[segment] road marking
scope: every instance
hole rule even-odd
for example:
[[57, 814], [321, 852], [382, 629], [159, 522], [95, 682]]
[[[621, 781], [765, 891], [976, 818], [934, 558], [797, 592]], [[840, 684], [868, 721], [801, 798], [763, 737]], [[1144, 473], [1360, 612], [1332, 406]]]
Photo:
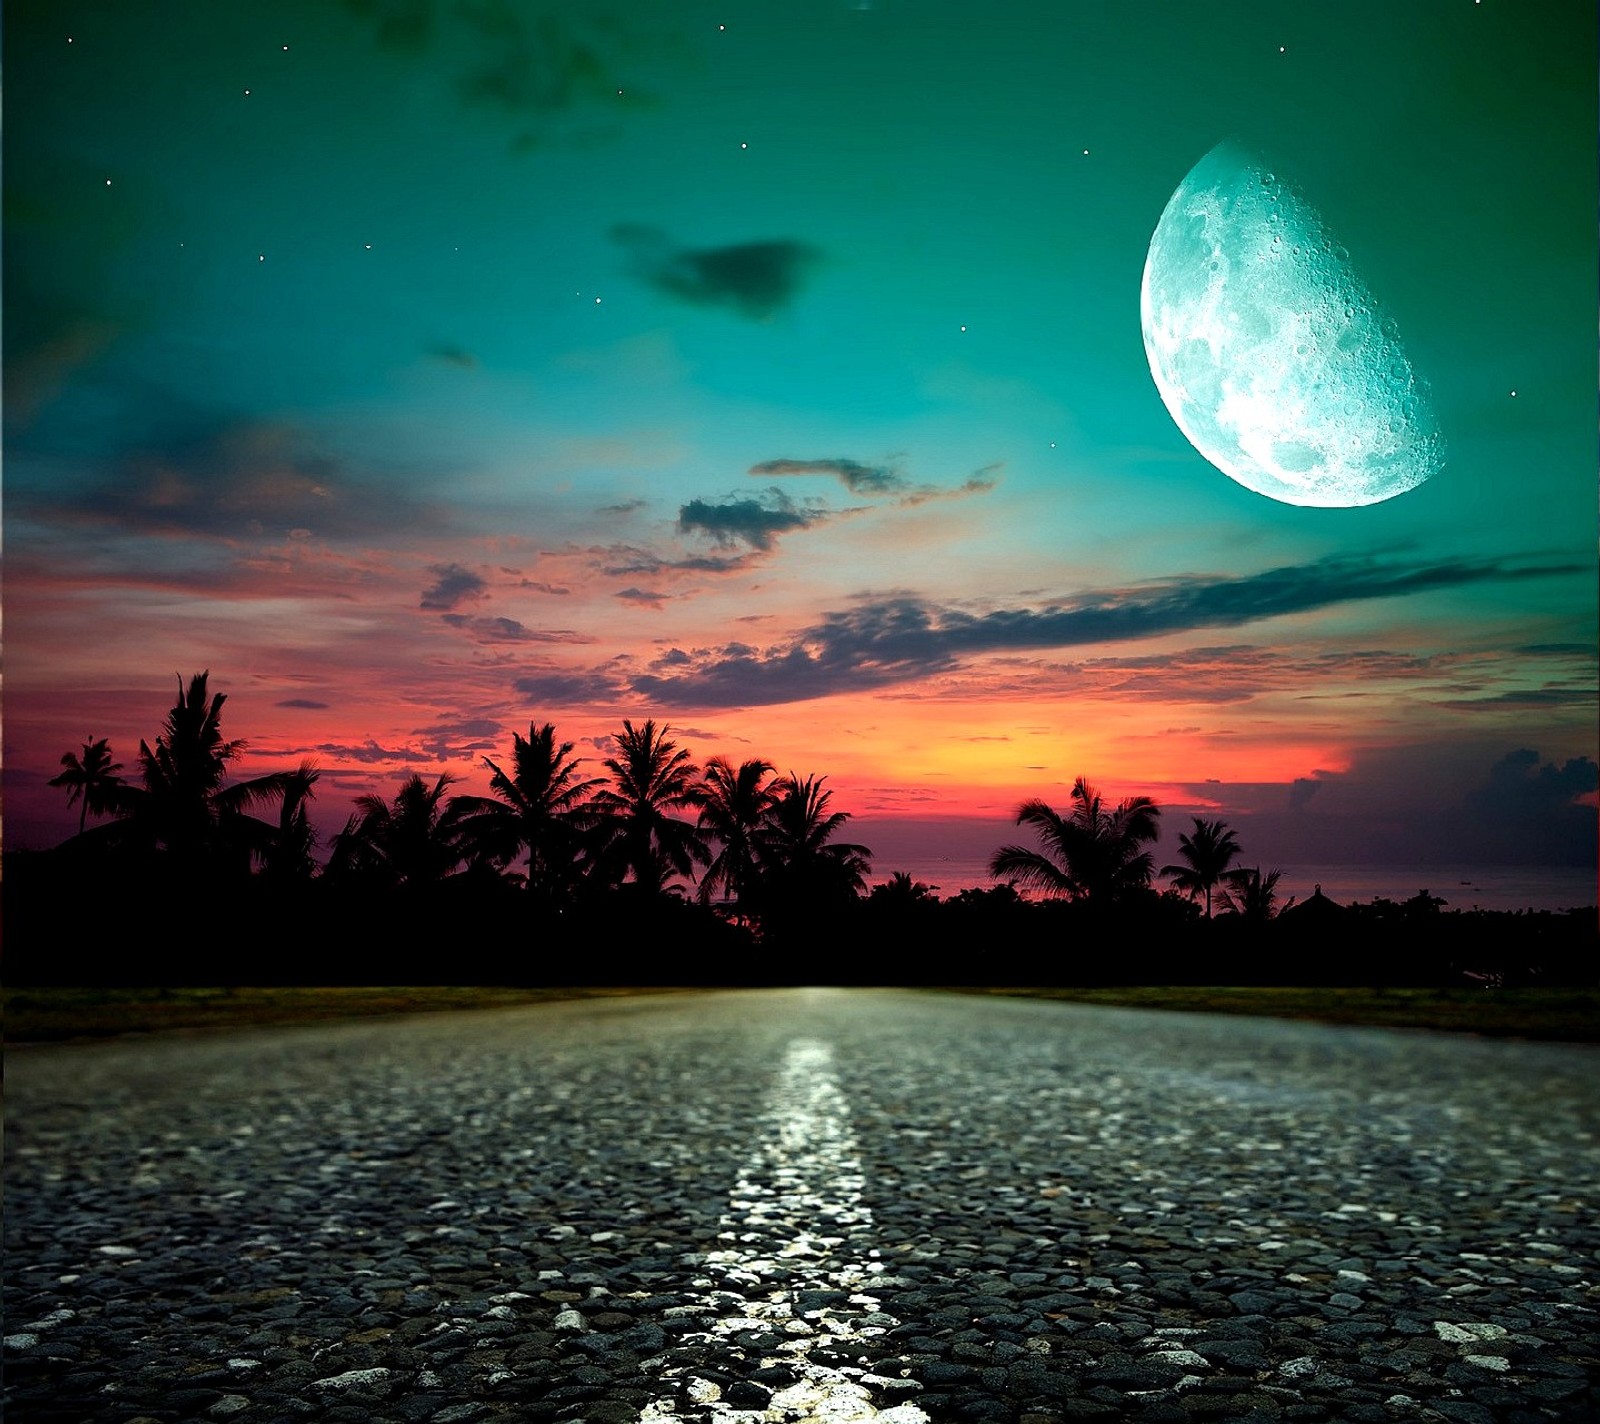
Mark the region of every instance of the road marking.
[[[763, 1137], [735, 1185], [718, 1236], [724, 1245], [702, 1257], [708, 1273], [696, 1281], [717, 1317], [705, 1332], [687, 1337], [688, 1343], [715, 1344], [749, 1332], [785, 1337], [781, 1343], [760, 1350], [755, 1369], [789, 1365], [801, 1378], [773, 1392], [764, 1406], [744, 1407], [723, 1398], [724, 1388], [687, 1366], [666, 1369], [663, 1377], [682, 1382], [687, 1406], [670, 1396], [652, 1401], [640, 1414], [641, 1424], [697, 1417], [725, 1424], [858, 1424], [928, 1424], [928, 1415], [911, 1403], [876, 1408], [869, 1385], [882, 1392], [909, 1388], [908, 1381], [879, 1378], [866, 1368], [812, 1361], [813, 1351], [832, 1355], [878, 1336], [896, 1324], [868, 1289], [884, 1269], [868, 1246], [872, 1216], [862, 1199], [864, 1178], [846, 1102], [833, 1071], [831, 1046], [814, 1039], [797, 1039], [788, 1044], [784, 1065], [768, 1100]], [[849, 1304], [802, 1308], [800, 1294], [813, 1291], [844, 1292]], [[747, 1346], [734, 1342], [731, 1358], [752, 1356]]]

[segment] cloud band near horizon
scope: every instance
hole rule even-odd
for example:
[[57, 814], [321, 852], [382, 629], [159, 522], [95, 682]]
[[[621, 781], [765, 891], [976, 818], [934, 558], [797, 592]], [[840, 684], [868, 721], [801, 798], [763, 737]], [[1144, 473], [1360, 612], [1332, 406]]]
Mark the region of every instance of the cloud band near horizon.
[[1008, 608], [979, 613], [937, 604], [913, 594], [863, 599], [847, 611], [833, 612], [784, 643], [761, 650], [736, 642], [671, 660], [682, 672], [635, 674], [618, 687], [670, 707], [721, 708], [770, 705], [875, 689], [950, 670], [965, 656], [1103, 644], [1245, 624], [1344, 604], [1496, 581], [1517, 581], [1575, 572], [1571, 565], [1511, 566], [1503, 562], [1455, 560], [1424, 565], [1327, 557], [1309, 564], [1271, 569], [1243, 577], [1191, 576], [1130, 589], [1088, 593], [1035, 608]]

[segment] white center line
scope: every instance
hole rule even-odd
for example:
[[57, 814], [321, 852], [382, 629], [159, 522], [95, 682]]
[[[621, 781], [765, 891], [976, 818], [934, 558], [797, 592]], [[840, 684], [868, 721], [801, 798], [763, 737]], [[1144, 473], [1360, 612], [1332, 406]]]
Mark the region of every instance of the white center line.
[[[640, 1414], [641, 1424], [695, 1417], [727, 1424], [849, 1424], [874, 1420], [884, 1424], [928, 1424], [928, 1415], [911, 1403], [876, 1408], [872, 1395], [916, 1388], [908, 1380], [880, 1378], [864, 1367], [826, 1364], [810, 1359], [814, 1351], [832, 1355], [882, 1334], [899, 1322], [881, 1312], [879, 1300], [867, 1291], [884, 1267], [865, 1245], [873, 1218], [862, 1200], [864, 1178], [846, 1102], [832, 1070], [832, 1047], [817, 1040], [797, 1039], [789, 1043], [782, 1071], [768, 1099], [764, 1135], [736, 1184], [718, 1236], [724, 1245], [701, 1258], [709, 1273], [694, 1284], [707, 1292], [707, 1314], [717, 1315], [705, 1332], [687, 1337], [688, 1344], [730, 1342], [729, 1365], [751, 1354], [735, 1337], [748, 1333], [783, 1337], [747, 1366], [756, 1370], [786, 1365], [800, 1378], [772, 1393], [765, 1406], [741, 1407], [724, 1399], [722, 1387], [688, 1367], [667, 1368], [664, 1377], [682, 1382], [688, 1405], [671, 1396], [652, 1401]], [[845, 1294], [848, 1304], [802, 1308], [800, 1295], [820, 1291]]]

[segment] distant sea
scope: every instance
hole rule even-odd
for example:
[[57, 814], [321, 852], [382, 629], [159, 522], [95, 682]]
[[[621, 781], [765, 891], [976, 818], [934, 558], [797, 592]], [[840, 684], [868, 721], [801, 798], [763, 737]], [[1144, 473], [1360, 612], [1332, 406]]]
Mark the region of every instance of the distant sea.
[[[1380, 897], [1402, 902], [1424, 889], [1444, 900], [1449, 910], [1562, 910], [1594, 906], [1597, 902], [1597, 870], [1581, 867], [1359, 865], [1281, 866], [1280, 902], [1291, 896], [1304, 901], [1319, 883], [1325, 896], [1340, 904], [1365, 903]], [[900, 857], [875, 859], [871, 884], [880, 883], [899, 870], [909, 872], [915, 880], [937, 887], [940, 898], [947, 898], [966, 888], [990, 889], [996, 882], [987, 874], [985, 859]]]

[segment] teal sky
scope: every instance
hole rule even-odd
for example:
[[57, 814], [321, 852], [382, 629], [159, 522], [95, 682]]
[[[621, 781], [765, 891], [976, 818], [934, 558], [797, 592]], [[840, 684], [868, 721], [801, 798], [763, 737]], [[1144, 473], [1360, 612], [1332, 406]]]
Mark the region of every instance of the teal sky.
[[[1419, 856], [1593, 862], [1596, 646], [1596, 17], [1592, 3], [929, 3], [556, 6], [496, 0], [134, 5], [19, 2], [5, 8], [5, 429], [8, 833], [49, 844], [75, 819], [43, 783], [68, 745], [107, 734], [125, 764], [170, 704], [175, 675], [208, 668], [259, 765], [317, 757], [325, 820], [412, 770], [475, 770], [536, 720], [595, 754], [623, 716], [666, 718], [692, 747], [824, 774], [863, 821], [1002, 820], [1023, 794], [1061, 801], [1075, 776], [1158, 796], [1175, 832], [1194, 814], [1227, 814], [1262, 858]], [[1189, 168], [1225, 138], [1264, 153], [1337, 233], [1431, 390], [1447, 452], [1442, 473], [1407, 495], [1360, 509], [1294, 509], [1235, 486], [1192, 449], [1160, 403], [1140, 339], [1137, 289], [1155, 220]]]

